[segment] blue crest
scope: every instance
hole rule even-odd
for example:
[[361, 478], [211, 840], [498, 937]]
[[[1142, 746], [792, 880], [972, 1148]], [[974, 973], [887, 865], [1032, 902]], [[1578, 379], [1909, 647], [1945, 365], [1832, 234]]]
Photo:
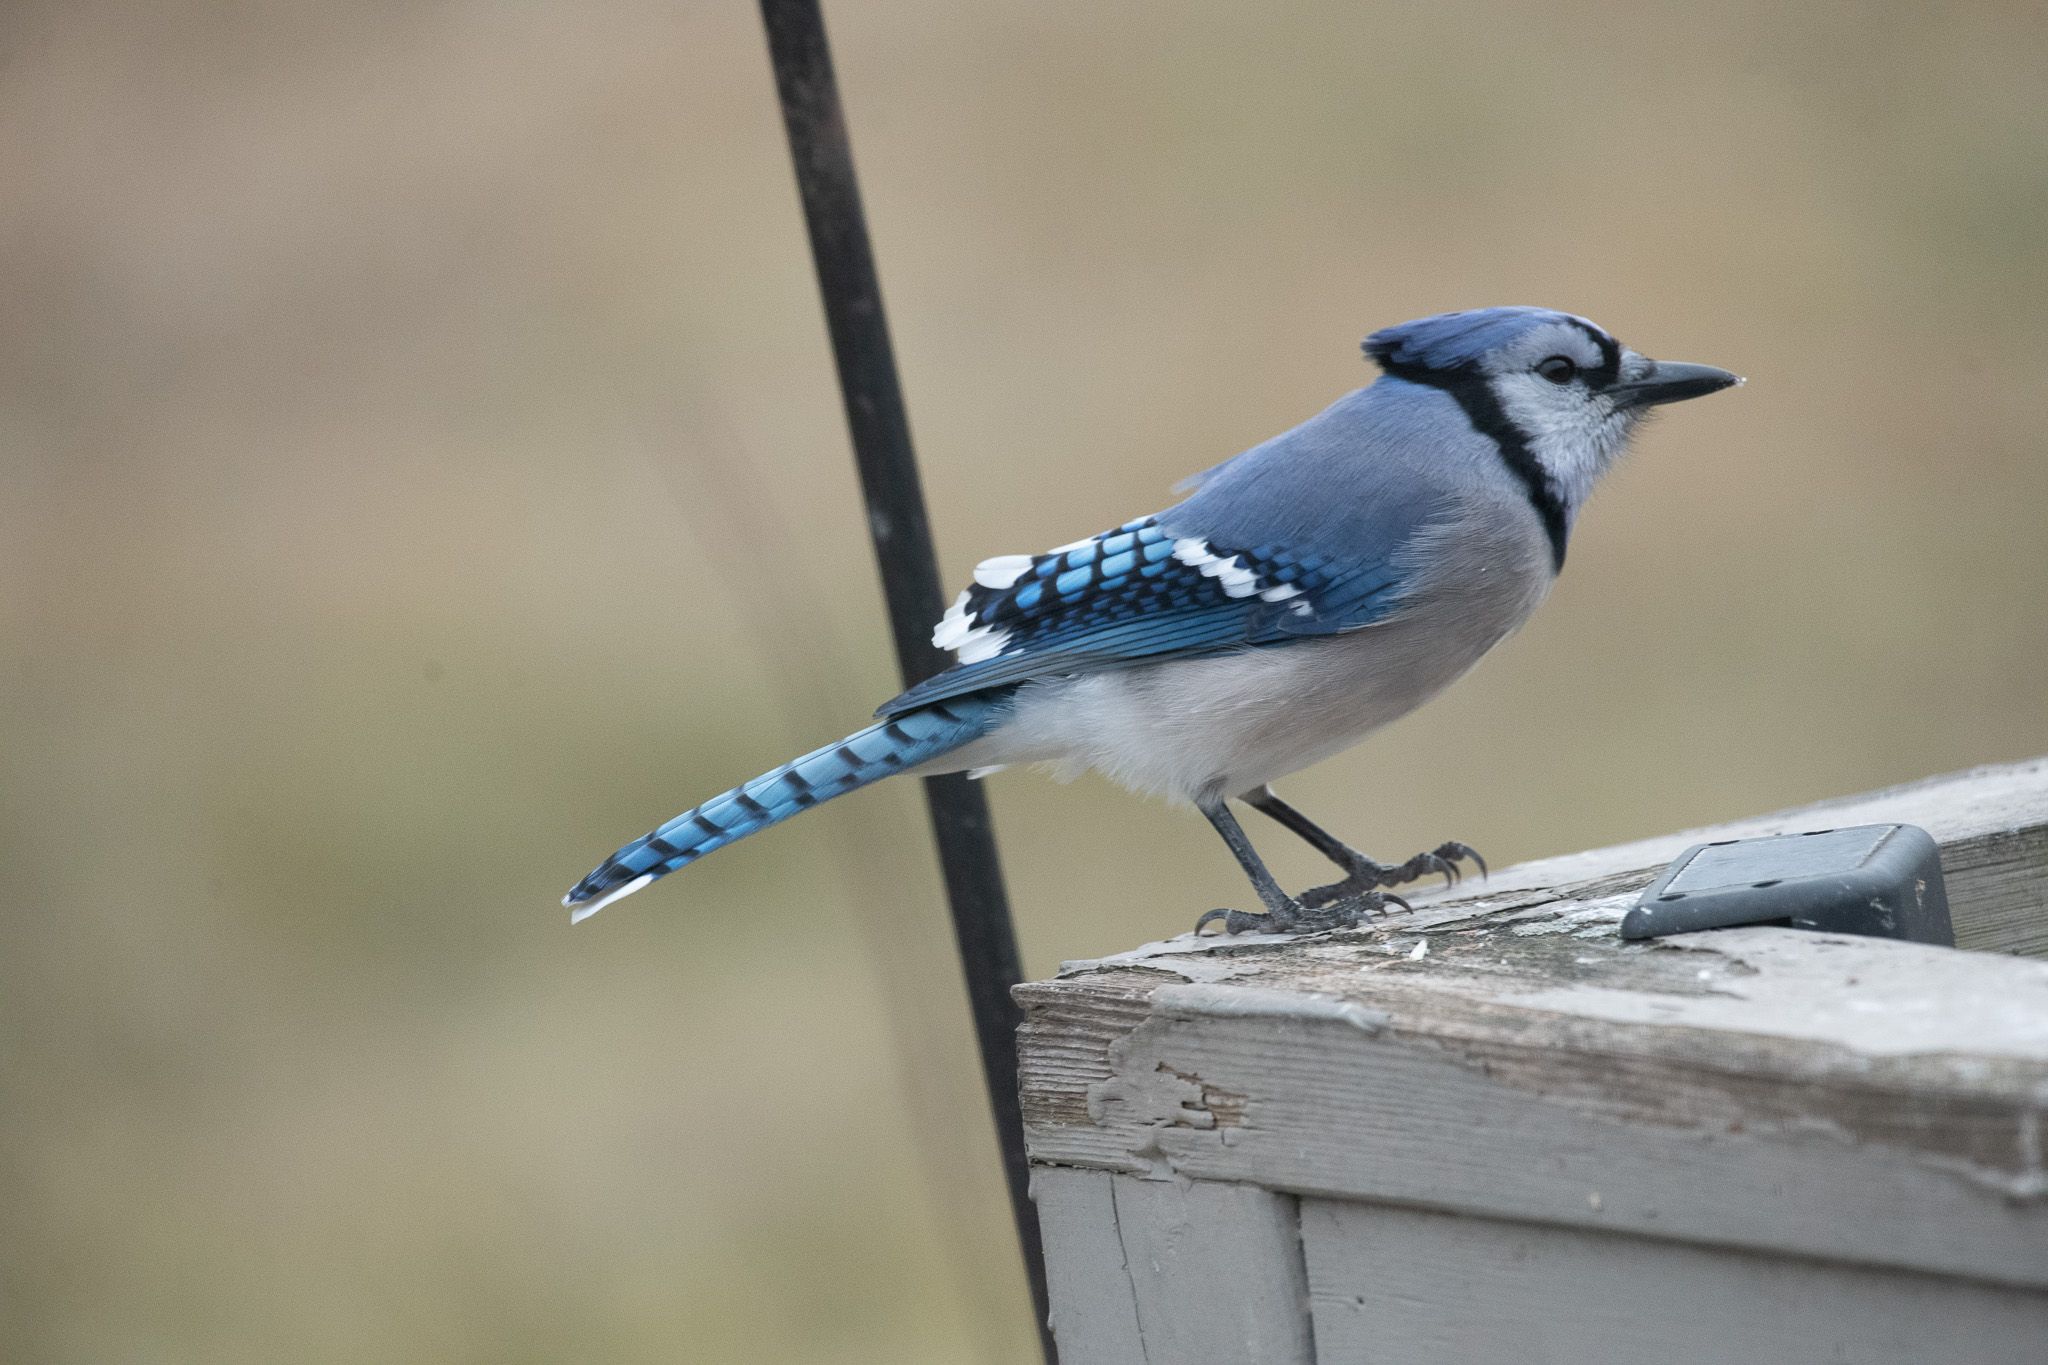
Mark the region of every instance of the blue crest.
[[1533, 328], [1564, 322], [1584, 327], [1597, 341], [1607, 335], [1584, 318], [1554, 310], [1531, 307], [1493, 307], [1435, 315], [1410, 321], [1374, 332], [1363, 343], [1366, 354], [1385, 369], [1454, 370], [1474, 364], [1483, 356]]

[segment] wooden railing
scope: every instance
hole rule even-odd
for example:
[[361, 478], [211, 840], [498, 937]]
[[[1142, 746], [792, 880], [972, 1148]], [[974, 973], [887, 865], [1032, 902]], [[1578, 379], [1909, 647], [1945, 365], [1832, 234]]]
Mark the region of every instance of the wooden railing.
[[[2038, 759], [1635, 844], [1525, 864], [1357, 932], [1310, 938], [1183, 938], [1065, 969], [1057, 979], [1020, 986], [1022, 1098], [1062, 1359], [1072, 1362], [1374, 1362], [1378, 1365], [1845, 1361], [1883, 1365], [2048, 1361], [2048, 962], [2048, 836], [2048, 761]], [[1622, 942], [1615, 927], [1641, 887], [1684, 846], [1706, 839], [1883, 822], [1920, 824], [1941, 850], [1959, 950], [1773, 928], [1726, 929], [1647, 943]]]

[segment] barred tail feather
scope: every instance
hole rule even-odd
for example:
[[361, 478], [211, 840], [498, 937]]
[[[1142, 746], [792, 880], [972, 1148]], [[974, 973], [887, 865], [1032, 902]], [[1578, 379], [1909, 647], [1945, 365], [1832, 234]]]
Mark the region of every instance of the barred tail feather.
[[1000, 696], [962, 696], [887, 719], [783, 765], [680, 814], [614, 853], [563, 897], [574, 923], [716, 850], [832, 798], [932, 760], [985, 734], [1001, 716], [1006, 699]]

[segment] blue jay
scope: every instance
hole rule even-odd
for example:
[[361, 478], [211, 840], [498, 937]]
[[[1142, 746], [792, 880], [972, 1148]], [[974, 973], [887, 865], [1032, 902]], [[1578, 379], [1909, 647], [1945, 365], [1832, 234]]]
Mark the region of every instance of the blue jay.
[[[1271, 791], [1272, 782], [1342, 750], [1433, 697], [1527, 619], [1554, 582], [1578, 511], [1649, 409], [1741, 383], [1724, 369], [1646, 359], [1582, 317], [1538, 308], [1500, 307], [1430, 316], [1372, 333], [1363, 347], [1382, 375], [1305, 423], [1186, 481], [1177, 505], [1042, 554], [988, 558], [938, 624], [932, 640], [958, 661], [880, 707], [877, 723], [712, 798], [616, 851], [564, 897], [576, 921], [721, 847], [877, 779], [1050, 763], [1064, 776], [1094, 768], [1133, 790], [1193, 804], [1210, 821], [1252, 882], [1264, 913], [1213, 910], [1195, 928], [1222, 919], [1224, 931], [1302, 932], [1354, 926], [1393, 899], [1387, 889], [1434, 872], [1455, 881], [1460, 860], [1485, 863], [1456, 841], [1394, 865], [1375, 861], [1334, 837]], [[1227, 804], [1232, 797], [1275, 820], [1329, 858], [1344, 876], [1293, 897], [1275, 881]]]

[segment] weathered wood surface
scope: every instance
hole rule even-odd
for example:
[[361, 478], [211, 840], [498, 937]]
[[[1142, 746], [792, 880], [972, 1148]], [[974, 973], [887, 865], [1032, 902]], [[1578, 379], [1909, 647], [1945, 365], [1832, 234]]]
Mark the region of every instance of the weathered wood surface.
[[1648, 1250], [1641, 1239], [1403, 1209], [1315, 1200], [1303, 1202], [1301, 1225], [1311, 1272], [1314, 1339], [1320, 1365], [1462, 1365], [1463, 1361], [1526, 1365], [1821, 1365], [2039, 1365], [2048, 1355], [2048, 1298], [2037, 1293], [1901, 1273], [1671, 1244]]
[[1315, 1365], [1296, 1200], [1249, 1185], [1145, 1180], [1107, 1172], [1042, 1166], [1033, 1173], [1033, 1196], [1039, 1206], [1043, 1236], [1064, 1253], [1048, 1262], [1054, 1308], [1053, 1327], [1063, 1360], [1099, 1365], [1146, 1365], [1146, 1361], [1193, 1365]]
[[[1927, 827], [1942, 845], [1952, 910], [1963, 942], [2048, 949], [2048, 760], [1962, 775], [1706, 831], [1525, 865], [1362, 931], [1310, 938], [1181, 939], [1066, 969], [1058, 980], [1020, 986], [1025, 1114], [1032, 1161], [1066, 1180], [1120, 1172], [1110, 1191], [1151, 1182], [1233, 1182], [1303, 1199], [1304, 1221], [1364, 1219], [1392, 1244], [1444, 1242], [1445, 1216], [1540, 1226], [1543, 1246], [1624, 1277], [1632, 1258], [1684, 1257], [1723, 1308], [1748, 1293], [1740, 1264], [1765, 1264], [1844, 1305], [1893, 1303], [1870, 1321], [1904, 1323], [1892, 1280], [1949, 1285], [2000, 1331], [2048, 1331], [2048, 961], [1775, 929], [1726, 930], [1653, 943], [1623, 944], [1614, 931], [1636, 892], [1669, 857], [1700, 839], [1901, 819]], [[1514, 1314], [1473, 1317], [1468, 1351], [1344, 1354], [1341, 1316], [1347, 1261], [1319, 1256], [1309, 1238], [1318, 1360], [1454, 1361], [1541, 1357], [1486, 1352], [1487, 1331], [1510, 1332]], [[1056, 1226], [1092, 1224], [1097, 1251], [1141, 1245], [1146, 1229], [1103, 1227], [1082, 1186], [1067, 1185], [1079, 1203], [1047, 1224], [1054, 1265], [1062, 1258]], [[1622, 1359], [1627, 1336], [1602, 1329], [1599, 1351], [1566, 1332], [1559, 1360]], [[1670, 1360], [1866, 1358], [1853, 1332], [1840, 1356], [1751, 1353], [1666, 1353]], [[1623, 1300], [1586, 1290], [1583, 1321], [1613, 1321]], [[1441, 1311], [1442, 1294], [1417, 1283], [1414, 1314]], [[1404, 1311], [1393, 1288], [1366, 1297], [1381, 1316]], [[1761, 1317], [1789, 1332], [1804, 1322], [1788, 1304]]]

